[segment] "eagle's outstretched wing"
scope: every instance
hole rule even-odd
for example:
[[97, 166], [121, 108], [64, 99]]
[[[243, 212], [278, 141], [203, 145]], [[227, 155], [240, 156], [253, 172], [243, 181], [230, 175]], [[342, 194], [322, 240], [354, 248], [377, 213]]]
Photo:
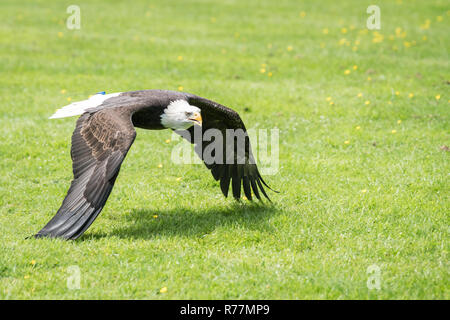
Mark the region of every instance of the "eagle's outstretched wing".
[[[188, 129], [189, 135], [177, 132], [184, 138], [195, 145], [194, 149], [197, 154], [204, 162], [206, 166], [211, 172], [215, 180], [220, 180], [220, 186], [223, 194], [227, 197], [231, 181], [233, 197], [237, 199], [241, 198], [241, 189], [243, 189], [245, 196], [252, 201], [252, 190], [257, 199], [261, 199], [260, 192], [270, 201], [264, 189], [265, 186], [273, 191], [265, 182], [261, 176], [258, 169], [253, 156], [249, 138], [244, 124], [237, 112], [231, 109], [210, 100], [190, 94], [187, 98], [188, 103], [201, 109], [202, 119], [201, 136], [195, 133], [200, 127], [194, 126]], [[215, 140], [198, 142], [209, 129], [215, 129], [221, 131], [223, 149], [222, 152], [221, 161], [207, 161], [205, 151]], [[239, 144], [236, 138], [228, 136], [226, 131], [230, 129], [246, 142]], [[243, 147], [243, 151], [238, 149]]]
[[71, 156], [73, 163], [73, 172], [74, 178], [66, 196], [60, 208], [54, 217], [37, 233], [34, 237], [59, 237], [69, 239], [77, 239], [91, 225], [102, 209], [112, 189], [122, 163], [135, 138], [136, 133], [129, 113], [113, 109], [106, 109], [93, 113], [84, 113], [78, 120], [72, 138]]

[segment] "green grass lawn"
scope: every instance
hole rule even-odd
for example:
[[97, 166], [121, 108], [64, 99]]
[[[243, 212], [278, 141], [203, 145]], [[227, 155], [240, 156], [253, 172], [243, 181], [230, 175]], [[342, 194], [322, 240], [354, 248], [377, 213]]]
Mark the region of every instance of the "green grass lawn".
[[[448, 1], [375, 1], [381, 10], [381, 30], [366, 30], [367, 7], [372, 1], [213, 1], [198, 0], [158, 1], [31, 1], [1, 0], [0, 11], [0, 299], [92, 298], [139, 299], [449, 299], [449, 202], [450, 93], [449, 88], [450, 6]], [[220, 188], [204, 165], [177, 165], [169, 160], [175, 142], [166, 143], [172, 132], [138, 130], [137, 138], [123, 165], [115, 187], [103, 212], [83, 237], [75, 241], [24, 239], [37, 231], [55, 214], [71, 182], [70, 139], [76, 119], [47, 120], [57, 108], [100, 91], [115, 92], [157, 88], [186, 91], [215, 100], [240, 112], [247, 128], [280, 129], [279, 172], [264, 179], [281, 194], [270, 193], [273, 206], [247, 202], [237, 203], [221, 196]], [[81, 30], [66, 29], [67, 5], [76, 4], [81, 7]], [[380, 290], [368, 289], [368, 267], [375, 265], [380, 269]], [[80, 269], [81, 288], [73, 291], [66, 286], [73, 265]]]

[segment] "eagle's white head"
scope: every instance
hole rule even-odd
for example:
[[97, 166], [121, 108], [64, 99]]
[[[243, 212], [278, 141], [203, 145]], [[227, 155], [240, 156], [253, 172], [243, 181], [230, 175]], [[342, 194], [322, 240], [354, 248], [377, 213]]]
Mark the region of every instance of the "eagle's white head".
[[190, 105], [187, 101], [183, 100], [175, 100], [168, 105], [164, 111], [161, 116], [161, 123], [164, 127], [173, 129], [178, 130], [187, 129], [196, 124], [201, 126], [202, 122], [201, 113], [200, 115], [201, 110], [197, 107]]

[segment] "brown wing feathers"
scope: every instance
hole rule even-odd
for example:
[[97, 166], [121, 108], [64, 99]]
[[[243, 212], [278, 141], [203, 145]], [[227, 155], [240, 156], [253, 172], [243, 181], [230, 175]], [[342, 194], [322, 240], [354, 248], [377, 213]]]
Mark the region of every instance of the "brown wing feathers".
[[[202, 131], [202, 137], [206, 130], [213, 128], [221, 130], [223, 141], [223, 163], [215, 163], [209, 164], [205, 163], [206, 167], [210, 170], [215, 180], [220, 180], [220, 186], [223, 193], [227, 198], [230, 184], [231, 182], [233, 197], [240, 200], [242, 188], [247, 199], [252, 200], [252, 191], [256, 198], [261, 200], [260, 191], [270, 201], [264, 189], [263, 185], [272, 190], [263, 180], [254, 161], [249, 139], [247, 135], [244, 123], [235, 111], [210, 100], [196, 96], [192, 96], [188, 98], [189, 103], [200, 108], [203, 120]], [[237, 160], [238, 153], [236, 141], [227, 141], [226, 136], [226, 129], [242, 130], [245, 135], [245, 159], [241, 165]], [[198, 143], [198, 136], [196, 136], [195, 127], [192, 127], [188, 130], [190, 135], [189, 142], [196, 143], [195, 150], [201, 159], [204, 160], [204, 151], [212, 141], [202, 141], [202, 143]], [[230, 148], [234, 148], [234, 152], [226, 151]], [[235, 158], [227, 160], [227, 156], [229, 159], [232, 154]], [[187, 136], [181, 135], [185, 138]]]
[[42, 230], [37, 233], [35, 237], [60, 237], [70, 239], [76, 239], [86, 230], [95, 219], [103, 207], [113, 187], [116, 178], [119, 172], [121, 164], [135, 138], [136, 133], [130, 119], [129, 115], [112, 110], [102, 110], [93, 114], [85, 113], [78, 120], [72, 138], [71, 157], [72, 155], [74, 177], [66, 197], [57, 213]]

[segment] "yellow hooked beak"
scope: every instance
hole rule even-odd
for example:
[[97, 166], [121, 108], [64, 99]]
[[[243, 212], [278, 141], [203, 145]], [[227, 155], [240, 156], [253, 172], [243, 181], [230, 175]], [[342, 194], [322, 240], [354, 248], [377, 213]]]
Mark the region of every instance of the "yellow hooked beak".
[[201, 113], [194, 113], [193, 117], [189, 118], [189, 120], [194, 121], [197, 125], [202, 126], [202, 118], [200, 114]]

